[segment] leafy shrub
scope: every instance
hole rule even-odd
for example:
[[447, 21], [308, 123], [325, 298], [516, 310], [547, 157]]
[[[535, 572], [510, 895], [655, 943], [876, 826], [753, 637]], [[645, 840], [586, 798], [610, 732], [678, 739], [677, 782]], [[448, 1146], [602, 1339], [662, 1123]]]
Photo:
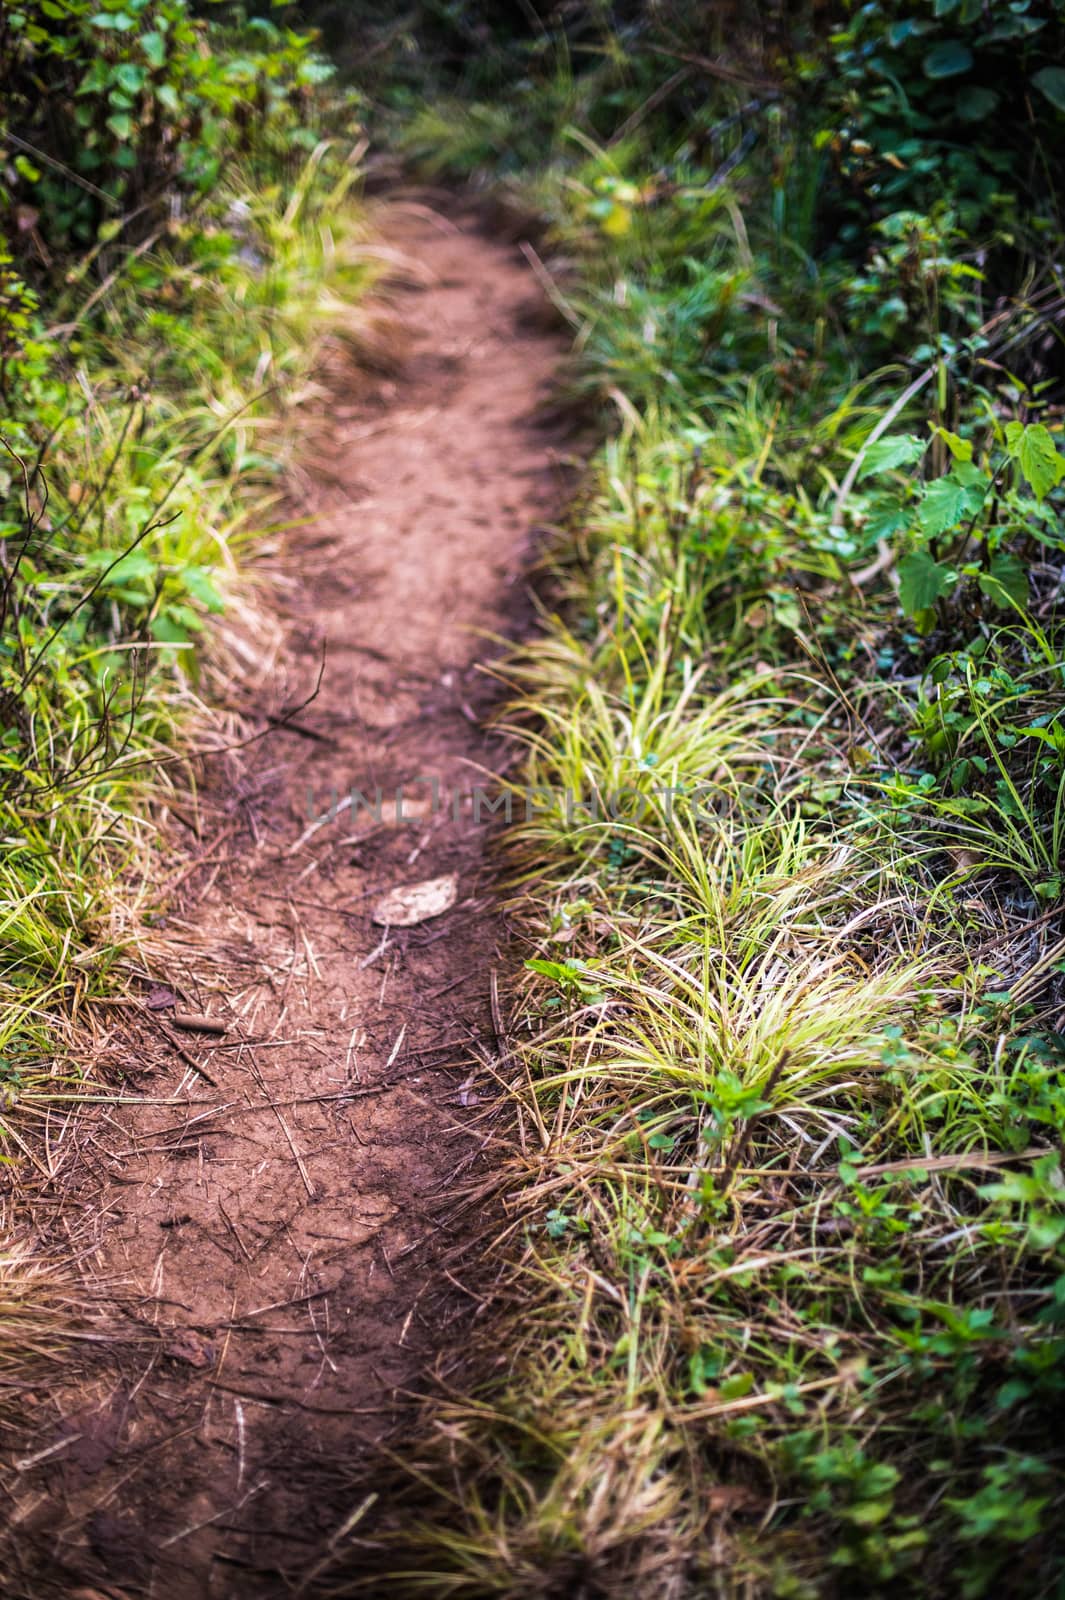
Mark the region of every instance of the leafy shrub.
[[330, 78], [333, 69], [313, 53], [311, 37], [256, 16], [230, 35], [196, 17], [188, 0], [29, 0], [0, 9], [0, 78], [7, 90], [0, 139], [10, 153], [0, 173], [0, 201], [8, 206], [10, 236], [38, 240], [37, 255], [111, 243], [122, 234], [142, 237], [160, 216], [196, 203], [213, 190], [228, 163], [239, 157], [260, 162], [312, 147], [318, 135], [310, 125], [315, 87]]
[[859, 5], [828, 41], [822, 84], [837, 118], [819, 137], [833, 148], [850, 196], [863, 196], [862, 220], [845, 223], [845, 237], [860, 245], [859, 231], [870, 215], [906, 210], [927, 213], [947, 195], [965, 232], [1044, 227], [1048, 216], [1046, 186], [1065, 112], [1065, 6], [1061, 0], [994, 0], [890, 0], [885, 4]]

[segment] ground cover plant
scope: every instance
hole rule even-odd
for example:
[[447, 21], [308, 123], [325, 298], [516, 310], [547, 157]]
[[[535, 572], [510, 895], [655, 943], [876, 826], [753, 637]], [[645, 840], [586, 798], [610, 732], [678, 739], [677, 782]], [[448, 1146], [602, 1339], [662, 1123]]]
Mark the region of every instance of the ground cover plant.
[[392, 95], [392, 136], [425, 173], [458, 177], [538, 215], [534, 268], [576, 337], [568, 385], [614, 434], [545, 560], [542, 634], [514, 657], [509, 727], [527, 751], [523, 782], [558, 798], [515, 826], [508, 855], [513, 909], [529, 946], [507, 1057], [497, 1066], [518, 1130], [504, 1190], [510, 1210], [487, 1247], [505, 1286], [482, 1312], [496, 1358], [488, 1382], [432, 1405], [402, 1531], [361, 1539], [336, 1592], [358, 1592], [375, 1561], [404, 1592], [440, 1594], [1060, 1594], [1062, 1322], [1065, 1300], [1063, 827], [1065, 823], [1061, 199], [1052, 152], [1065, 127], [1060, 5], [896, 2], [855, 8], [561, 7], [506, 24], [488, 7], [452, 6], [403, 47], [422, 61]]
[[229, 605], [248, 605], [233, 583], [239, 555], [276, 522], [288, 414], [300, 395], [318, 334], [328, 325], [342, 332], [347, 308], [373, 276], [359, 209], [349, 201], [362, 150], [349, 102], [320, 88], [333, 75], [308, 36], [263, 19], [207, 23], [181, 0], [92, 4], [35, 2], [0, 7], [0, 78], [3, 82], [0, 273], [0, 600], [0, 1157], [10, 1197], [0, 1258], [0, 1362], [7, 1394], [25, 1363], [45, 1349], [61, 1303], [28, 1241], [17, 1195], [48, 1171], [34, 1148], [41, 1113], [84, 1092], [85, 1033], [92, 1003], [122, 990], [122, 962], [167, 882], [153, 851], [155, 802], [191, 780], [180, 759], [192, 722], [203, 728], [202, 674], [210, 675], [209, 620]]

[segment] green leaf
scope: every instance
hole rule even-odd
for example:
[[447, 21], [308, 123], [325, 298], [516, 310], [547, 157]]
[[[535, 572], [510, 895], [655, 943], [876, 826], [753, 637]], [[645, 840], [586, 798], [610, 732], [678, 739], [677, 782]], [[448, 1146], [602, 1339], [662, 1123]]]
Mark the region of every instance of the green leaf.
[[1038, 500], [1042, 501], [1048, 492], [1060, 482], [1065, 474], [1065, 458], [1058, 452], [1053, 438], [1046, 426], [1040, 423], [1023, 425], [1016, 421], [1006, 424], [1007, 449], [1011, 458], [1017, 461], [1024, 477]]
[[754, 1375], [750, 1371], [733, 1376], [724, 1380], [719, 1387], [719, 1393], [722, 1400], [729, 1401], [744, 1397], [751, 1392], [754, 1386]]
[[1005, 606], [1012, 602], [1022, 608], [1028, 601], [1028, 570], [1017, 556], [1009, 552], [1001, 551], [991, 560], [988, 572], [979, 574], [977, 580], [979, 588], [996, 605]]
[[1049, 65], [1033, 75], [1032, 82], [1057, 110], [1065, 112], [1065, 68]]
[[912, 435], [888, 435], [878, 440], [867, 448], [859, 474], [860, 479], [913, 464], [920, 459], [926, 449], [926, 442]]
[[[991, 43], [1012, 41], [1029, 37], [1046, 26], [1045, 19], [1015, 15], [1009, 18], [1001, 20], [980, 37], [981, 46]], [[1015, 10], [1015, 6], [1010, 7]]]
[[146, 78], [146, 69], [138, 64], [129, 62], [124, 62], [117, 65], [112, 74], [112, 79], [126, 94], [135, 95], [142, 89]]
[[154, 581], [156, 573], [156, 563], [143, 551], [134, 551], [123, 557], [108, 574], [103, 586], [107, 589], [139, 582], [149, 584]]
[[335, 76], [337, 70], [334, 65], [319, 58], [311, 58], [300, 66], [297, 75], [299, 82], [313, 85], [326, 82]]
[[199, 601], [211, 612], [219, 613], [225, 610], [225, 602], [212, 582], [209, 572], [201, 566], [190, 566], [185, 568], [182, 575], [185, 587], [189, 594]]
[[526, 969], [551, 978], [563, 984], [572, 985], [576, 976], [573, 969], [564, 963], [541, 959], [531, 959], [525, 961], [524, 965]]
[[983, 474], [978, 474], [979, 482], [967, 481], [969, 474], [953, 471], [926, 485], [917, 512], [917, 521], [923, 533], [929, 537], [934, 537], [957, 525], [962, 518], [977, 511], [982, 503], [989, 482]]
[[553, 1209], [547, 1212], [545, 1218], [545, 1228], [549, 1236], [555, 1240], [564, 1236], [568, 1228], [570, 1219], [561, 1210]]
[[90, 23], [97, 28], [123, 32], [132, 30], [135, 26], [135, 20], [125, 12], [121, 11], [113, 13], [99, 13], [90, 18]]
[[131, 116], [126, 112], [120, 112], [109, 116], [106, 120], [106, 125], [118, 140], [125, 142], [131, 138], [133, 131], [133, 122]]
[[962, 121], [973, 122], [982, 120], [992, 115], [998, 106], [999, 96], [994, 90], [969, 84], [959, 92], [955, 104], [956, 112]]
[[192, 636], [189, 631], [164, 611], [152, 620], [150, 627], [153, 638], [164, 644], [178, 645], [190, 643]]
[[926, 76], [936, 80], [949, 78], [963, 74], [971, 68], [973, 61], [972, 51], [959, 41], [947, 41], [932, 48], [924, 57], [923, 68]]
[[903, 557], [898, 564], [900, 604], [907, 615], [914, 616], [920, 612], [931, 611], [936, 600], [948, 593], [956, 584], [958, 575], [956, 570], [936, 561], [926, 551], [920, 550]]
[[161, 33], [154, 30], [142, 35], [139, 41], [140, 45], [152, 68], [158, 70], [164, 65], [166, 53], [165, 36]]
[[971, 441], [962, 439], [959, 435], [937, 425], [932, 424], [931, 428], [934, 435], [943, 440], [955, 461], [971, 462], [973, 455], [973, 445]]
[[889, 539], [906, 527], [909, 521], [909, 508], [895, 497], [887, 494], [871, 495], [867, 503], [867, 517], [866, 530], [870, 540]]

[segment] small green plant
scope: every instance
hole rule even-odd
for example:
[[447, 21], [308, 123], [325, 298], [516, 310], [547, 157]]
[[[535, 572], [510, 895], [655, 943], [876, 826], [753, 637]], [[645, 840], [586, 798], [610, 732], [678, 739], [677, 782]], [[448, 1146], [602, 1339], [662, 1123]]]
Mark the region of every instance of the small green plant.
[[[947, 600], [965, 601], [968, 618], [979, 618], [978, 597], [994, 610], [1025, 613], [1029, 596], [1027, 563], [1015, 546], [1027, 551], [1033, 541], [1049, 549], [1065, 549], [1065, 536], [1054, 494], [1065, 475], [1065, 458], [1045, 424], [1012, 421], [996, 430], [979, 458], [974, 458], [974, 442], [936, 426], [933, 437], [944, 444], [952, 460], [948, 471], [924, 480], [913, 480], [900, 492], [880, 492], [872, 506], [873, 530], [880, 538], [892, 531], [905, 550], [898, 561], [899, 602], [920, 633], [931, 633], [944, 619]], [[929, 447], [913, 435], [884, 436], [867, 450], [862, 469], [866, 478], [888, 474], [923, 460]]]

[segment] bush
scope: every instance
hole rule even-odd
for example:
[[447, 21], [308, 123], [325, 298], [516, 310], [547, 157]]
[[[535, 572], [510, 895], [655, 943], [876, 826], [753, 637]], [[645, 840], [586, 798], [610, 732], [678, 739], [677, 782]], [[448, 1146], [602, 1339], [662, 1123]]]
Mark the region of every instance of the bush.
[[332, 77], [332, 68], [312, 51], [312, 38], [259, 17], [226, 32], [195, 16], [188, 0], [27, 0], [0, 9], [0, 79], [6, 87], [5, 121], [0, 134], [9, 156], [0, 173], [0, 203], [7, 207], [9, 237], [18, 240], [38, 273], [57, 254], [144, 237], [163, 215], [179, 215], [211, 193], [229, 164], [239, 158], [263, 168], [292, 152], [306, 154], [321, 134], [312, 126], [315, 88]]

